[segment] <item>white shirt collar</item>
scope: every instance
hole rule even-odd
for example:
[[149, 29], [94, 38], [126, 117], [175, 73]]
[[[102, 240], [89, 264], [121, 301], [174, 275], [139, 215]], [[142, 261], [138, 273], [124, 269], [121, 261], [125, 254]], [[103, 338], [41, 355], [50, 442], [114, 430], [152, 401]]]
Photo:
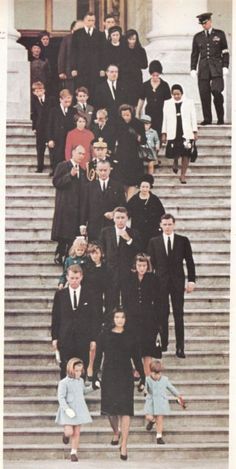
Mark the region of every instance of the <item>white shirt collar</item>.
[[[109, 178], [108, 178], [104, 180], [103, 180], [99, 178], [99, 181], [102, 189], [105, 182], [105, 187], [107, 188], [109, 180]], [[97, 161], [99, 161], [98, 159]]]

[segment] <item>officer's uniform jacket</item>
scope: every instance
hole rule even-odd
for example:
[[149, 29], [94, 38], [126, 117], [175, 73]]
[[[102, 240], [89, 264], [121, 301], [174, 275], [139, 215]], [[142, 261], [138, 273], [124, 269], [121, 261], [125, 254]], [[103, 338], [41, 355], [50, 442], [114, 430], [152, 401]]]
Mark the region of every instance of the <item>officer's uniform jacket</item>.
[[221, 30], [216, 29], [212, 28], [209, 38], [204, 30], [198, 33], [194, 36], [193, 41], [191, 59], [191, 70], [196, 70], [198, 63], [198, 79], [207, 79], [211, 78], [222, 77], [222, 67], [229, 67], [229, 52], [226, 38], [225, 33]]

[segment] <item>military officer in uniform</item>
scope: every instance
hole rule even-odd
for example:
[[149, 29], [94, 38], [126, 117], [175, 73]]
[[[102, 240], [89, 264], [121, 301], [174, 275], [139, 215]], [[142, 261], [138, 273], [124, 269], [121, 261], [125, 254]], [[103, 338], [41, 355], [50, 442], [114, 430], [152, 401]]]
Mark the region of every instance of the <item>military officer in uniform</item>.
[[204, 120], [200, 123], [203, 125], [212, 124], [211, 99], [211, 93], [212, 93], [218, 121], [217, 122], [218, 125], [224, 124], [224, 119], [223, 96], [222, 92], [224, 88], [224, 82], [223, 77], [228, 74], [229, 58], [229, 51], [225, 34], [222, 30], [214, 29], [212, 26], [211, 13], [205, 13], [197, 16], [197, 17], [204, 30], [196, 34], [193, 39], [191, 58], [191, 75], [194, 79], [197, 75], [197, 64], [198, 66], [198, 83]]
[[93, 142], [93, 157], [86, 165], [86, 172], [88, 180], [92, 181], [99, 177], [96, 171], [97, 167], [97, 163], [100, 161], [104, 161], [109, 160], [110, 156], [107, 143], [101, 137], [97, 139], [99, 140]]

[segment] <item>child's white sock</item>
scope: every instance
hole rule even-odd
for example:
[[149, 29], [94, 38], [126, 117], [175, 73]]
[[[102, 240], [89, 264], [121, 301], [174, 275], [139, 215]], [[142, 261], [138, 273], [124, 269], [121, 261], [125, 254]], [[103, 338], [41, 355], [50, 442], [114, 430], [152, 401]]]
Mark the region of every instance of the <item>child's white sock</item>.
[[71, 454], [77, 454], [77, 450], [75, 449], [71, 449]]
[[156, 438], [161, 438], [162, 437], [162, 433], [156, 433]]

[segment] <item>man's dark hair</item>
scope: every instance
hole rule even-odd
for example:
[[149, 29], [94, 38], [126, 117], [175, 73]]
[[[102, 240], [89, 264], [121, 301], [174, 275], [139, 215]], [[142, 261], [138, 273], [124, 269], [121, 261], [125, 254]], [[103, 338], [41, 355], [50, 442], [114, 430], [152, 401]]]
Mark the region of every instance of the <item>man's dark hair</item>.
[[172, 219], [173, 223], [175, 223], [175, 218], [172, 214], [168, 213], [166, 213], [161, 216], [161, 221], [163, 220], [167, 220]]

